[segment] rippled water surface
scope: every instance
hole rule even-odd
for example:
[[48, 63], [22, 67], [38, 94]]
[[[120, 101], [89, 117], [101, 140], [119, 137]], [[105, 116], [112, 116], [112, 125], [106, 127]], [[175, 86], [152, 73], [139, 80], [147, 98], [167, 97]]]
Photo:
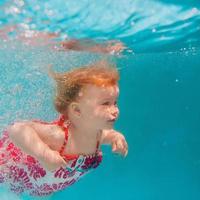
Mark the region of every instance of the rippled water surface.
[[59, 0], [55, 1], [51, 0], [47, 1], [28, 1], [16, 0], [14, 1], [4, 1], [0, 4], [1, 8], [0, 22], [2, 25], [15, 24], [19, 24], [21, 29], [30, 30], [36, 29], [34, 30], [48, 31], [60, 33], [62, 37], [77, 38], [92, 38], [108, 40], [109, 39], [119, 39], [126, 43], [132, 49], [136, 52], [157, 51], [165, 50], [166, 51], [177, 50], [183, 47], [199, 46], [200, 22], [200, 7], [197, 1], [185, 1], [185, 3], [181, 1], [174, 2], [170, 1], [137, 0], [133, 1], [132, 0], [118, 1], [109, 0], [95, 1], [67, 1]]

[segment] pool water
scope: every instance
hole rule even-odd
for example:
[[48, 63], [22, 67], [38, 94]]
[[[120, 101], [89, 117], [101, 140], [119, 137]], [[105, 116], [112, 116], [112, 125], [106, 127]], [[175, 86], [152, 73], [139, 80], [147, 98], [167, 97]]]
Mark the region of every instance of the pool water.
[[[125, 43], [128, 48], [121, 56], [109, 56], [110, 60], [115, 60], [120, 72], [120, 95], [119, 100], [120, 116], [115, 125], [115, 129], [121, 132], [126, 136], [129, 146], [129, 154], [125, 159], [120, 156], [112, 154], [110, 146], [103, 146], [104, 158], [101, 166], [72, 186], [51, 196], [42, 198], [31, 197], [26, 195], [16, 196], [1, 186], [0, 190], [1, 200], [15, 199], [19, 200], [32, 200], [36, 199], [55, 200], [69, 198], [76, 200], [82, 199], [107, 200], [113, 199], [118, 200], [124, 199], [129, 200], [196, 200], [200, 199], [200, 138], [199, 134], [200, 128], [200, 95], [199, 91], [200, 79], [200, 9], [197, 1], [184, 1], [180, 2], [172, 1], [131, 1], [127, 0], [123, 5], [118, 1], [69, 1], [22, 1], [16, 0], [12, 2], [6, 1], [0, 1], [0, 23], [2, 28], [15, 24], [20, 24], [20, 31], [31, 29], [45, 31], [58, 32], [62, 38], [68, 37], [73, 38], [92, 38], [98, 41], [106, 41], [114, 39], [120, 40]], [[8, 124], [17, 119], [33, 119], [38, 118], [49, 121], [57, 116], [53, 108], [52, 100], [53, 92], [52, 87], [54, 82], [48, 77], [46, 66], [50, 63], [59, 70], [65, 70], [75, 66], [91, 63], [106, 56], [83, 52], [56, 52], [44, 46], [26, 46], [16, 39], [13, 32], [12, 39], [8, 41], [4, 39], [0, 40], [0, 126], [1, 132]]]

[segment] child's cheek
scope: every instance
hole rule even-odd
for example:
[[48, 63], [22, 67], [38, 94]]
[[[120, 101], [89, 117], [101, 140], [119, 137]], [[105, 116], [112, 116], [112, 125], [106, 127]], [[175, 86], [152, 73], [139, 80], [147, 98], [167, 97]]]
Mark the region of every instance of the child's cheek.
[[99, 107], [95, 109], [94, 112], [94, 116], [97, 117], [103, 118], [106, 117], [106, 110], [104, 108], [100, 107]]

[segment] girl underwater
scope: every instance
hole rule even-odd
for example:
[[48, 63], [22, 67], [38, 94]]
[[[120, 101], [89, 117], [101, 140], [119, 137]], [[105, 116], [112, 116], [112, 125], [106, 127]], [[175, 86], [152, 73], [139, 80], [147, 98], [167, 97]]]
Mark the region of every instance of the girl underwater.
[[113, 125], [119, 114], [119, 110], [117, 104], [117, 100], [119, 93], [118, 82], [119, 78], [119, 74], [116, 67], [112, 66], [105, 62], [99, 62], [92, 65], [76, 68], [64, 73], [58, 73], [51, 71], [50, 74], [56, 83], [56, 91], [54, 101], [55, 108], [60, 115], [59, 118], [52, 122], [45, 122], [37, 120], [16, 122], [7, 128], [0, 139], [0, 183], [6, 183], [10, 190], [18, 194], [25, 192], [34, 196], [44, 196], [66, 188], [76, 182], [85, 174], [98, 167], [102, 160], [103, 156], [100, 145], [107, 144], [112, 146], [112, 151], [126, 156], [128, 152], [128, 146], [125, 137], [120, 133], [112, 129]]

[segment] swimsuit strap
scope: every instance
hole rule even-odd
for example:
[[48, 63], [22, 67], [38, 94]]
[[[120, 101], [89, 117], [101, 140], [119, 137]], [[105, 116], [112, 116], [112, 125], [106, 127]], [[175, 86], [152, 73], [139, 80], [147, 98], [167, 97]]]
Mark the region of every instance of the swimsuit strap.
[[98, 139], [96, 146], [96, 154], [98, 152], [99, 148], [100, 141]]
[[68, 139], [68, 127], [65, 127], [64, 125], [65, 119], [64, 115], [61, 115], [57, 121], [56, 120], [56, 124], [62, 128], [65, 134], [65, 138], [62, 146], [59, 152], [61, 156], [62, 154], [63, 156], [64, 149], [67, 143]]
[[65, 120], [65, 116], [63, 115], [61, 115], [58, 119], [58, 120], [54, 122], [59, 126], [63, 127], [64, 125]]
[[45, 122], [38, 120], [33, 120], [31, 121], [43, 124], [54, 124], [59, 126], [63, 129], [65, 134], [65, 138], [62, 146], [59, 152], [61, 156], [66, 157], [67, 160], [73, 159], [79, 157], [76, 155], [63, 155], [64, 149], [67, 143], [68, 139], [68, 127], [70, 123], [69, 124], [68, 122], [66, 127], [64, 123], [66, 118], [65, 119], [64, 115], [61, 115], [58, 120], [56, 120], [50, 123], [49, 122]]
[[[64, 150], [68, 140], [68, 130], [70, 123], [69, 121], [65, 127], [65, 123], [64, 125], [66, 119], [64, 115], [61, 115], [57, 121], [55, 123], [63, 129], [65, 134], [65, 139], [61, 148], [59, 152], [61, 156], [65, 156], [64, 157], [68, 156], [67, 157], [67, 159], [73, 159], [79, 157], [76, 155], [66, 155], [66, 156], [64, 155], [63, 154]], [[98, 139], [96, 146], [96, 152], [94, 153], [98, 153], [99, 147], [99, 145], [100, 143]]]

